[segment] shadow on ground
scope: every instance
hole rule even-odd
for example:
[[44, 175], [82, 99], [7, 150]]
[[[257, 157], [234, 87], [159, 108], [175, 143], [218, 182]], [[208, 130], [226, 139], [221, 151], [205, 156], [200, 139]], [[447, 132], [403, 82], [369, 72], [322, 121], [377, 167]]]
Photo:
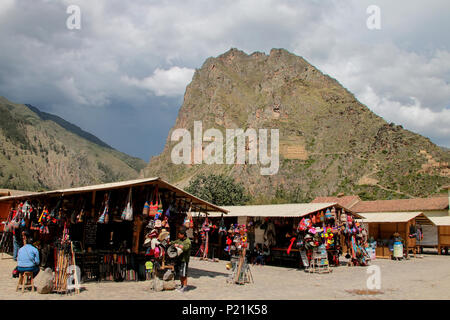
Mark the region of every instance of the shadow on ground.
[[208, 277], [216, 277], [221, 276], [228, 277], [229, 275], [229, 273], [218, 272], [212, 271], [208, 271], [206, 270], [189, 267], [189, 272], [188, 276], [193, 278]]

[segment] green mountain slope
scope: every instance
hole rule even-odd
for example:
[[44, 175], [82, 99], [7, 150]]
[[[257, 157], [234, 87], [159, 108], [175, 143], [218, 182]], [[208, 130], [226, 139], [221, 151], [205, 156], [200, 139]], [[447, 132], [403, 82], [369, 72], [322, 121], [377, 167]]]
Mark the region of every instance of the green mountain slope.
[[[434, 144], [427, 138], [387, 122], [372, 112], [334, 79], [322, 73], [302, 58], [281, 49], [272, 49], [269, 55], [257, 52], [249, 55], [235, 48], [217, 57], [207, 59], [201, 68], [196, 70], [191, 83], [187, 86], [183, 102], [175, 124], [169, 133], [164, 150], [159, 156], [153, 157], [144, 172], [145, 176], [160, 176], [181, 186], [186, 186], [189, 180], [198, 173], [223, 173], [234, 177], [244, 185], [254, 197], [254, 202], [261, 203], [273, 201], [308, 201], [317, 196], [335, 195], [341, 192], [358, 194], [364, 199], [384, 199], [431, 195], [439, 192], [440, 186], [450, 183], [450, 153]], [[277, 175], [261, 176], [259, 165], [176, 165], [171, 162], [170, 152], [176, 143], [169, 140], [175, 128], [185, 128], [193, 132], [193, 123], [197, 120], [203, 121], [203, 132], [209, 128], [217, 128], [225, 134], [225, 128], [278, 128], [280, 133], [280, 168]]]
[[62, 188], [136, 178], [145, 164], [143, 160], [129, 156], [112, 148], [96, 137], [84, 131], [78, 127], [56, 116], [40, 111], [35, 107], [28, 105], [15, 104], [0, 96], [0, 188], [21, 189], [35, 191], [40, 190]]

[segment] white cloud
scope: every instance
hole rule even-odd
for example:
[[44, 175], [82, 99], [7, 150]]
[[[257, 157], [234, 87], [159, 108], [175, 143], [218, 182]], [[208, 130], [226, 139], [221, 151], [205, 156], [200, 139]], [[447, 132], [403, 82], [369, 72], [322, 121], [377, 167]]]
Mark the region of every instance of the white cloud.
[[446, 137], [450, 136], [450, 126], [447, 125], [450, 123], [450, 109], [445, 109], [438, 111], [434, 111], [421, 105], [420, 101], [415, 97], [409, 97], [412, 103], [408, 105], [403, 104], [397, 101], [394, 101], [384, 97], [379, 97], [370, 86], [366, 86], [365, 90], [360, 95], [361, 102], [371, 106], [372, 110], [384, 118], [397, 124], [401, 124], [406, 128], [415, 132], [422, 132], [428, 136]]
[[[187, 0], [156, 1], [140, 0], [129, 1], [115, 0], [67, 0], [57, 1], [37, 0], [27, 3], [20, 1], [0, 0], [0, 94], [14, 100], [73, 110], [79, 105], [112, 109], [128, 108], [135, 113], [165, 105], [165, 127], [172, 126], [184, 91], [194, 72], [208, 57], [219, 55], [233, 46], [247, 52], [264, 51], [268, 53], [271, 48], [283, 48], [302, 56], [321, 70], [334, 77], [370, 108], [388, 121], [394, 121], [450, 147], [450, 136], [446, 130], [450, 97], [450, 38], [447, 34], [450, 29], [448, 14], [450, 2], [435, 0], [410, 0], [407, 5], [389, 0], [333, 0], [311, 1], [265, 0], [227, 0], [223, 1]], [[66, 7], [71, 4], [80, 5], [82, 17], [82, 29], [78, 31], [68, 30], [65, 25]], [[381, 30], [371, 31], [366, 28], [366, 7], [375, 3], [381, 7]], [[158, 139], [165, 139], [167, 132], [162, 132]], [[129, 131], [129, 140], [135, 139]]]
[[0, 16], [3, 15], [7, 14], [7, 13], [10, 9], [14, 7], [15, 3], [15, 0], [2, 0], [0, 3]]
[[125, 83], [142, 88], [146, 89], [158, 96], [172, 96], [183, 95], [186, 87], [192, 79], [195, 70], [183, 67], [174, 66], [166, 70], [158, 68], [155, 70], [151, 76], [141, 79], [132, 78], [125, 76], [122, 78]]

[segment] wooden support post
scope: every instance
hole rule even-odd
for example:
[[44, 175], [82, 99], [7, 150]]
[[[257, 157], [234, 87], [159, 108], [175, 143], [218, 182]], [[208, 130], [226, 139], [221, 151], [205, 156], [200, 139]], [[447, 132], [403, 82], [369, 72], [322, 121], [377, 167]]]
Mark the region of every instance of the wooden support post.
[[[438, 241], [438, 255], [441, 255], [441, 246], [440, 231], [441, 227], [439, 226], [437, 226], [438, 235], [437, 233]], [[450, 188], [449, 191], [450, 193]]]
[[92, 205], [91, 212], [91, 216], [92, 218], [95, 217], [95, 205], [96, 195], [96, 191], [94, 190], [92, 194], [92, 198], [91, 205]]

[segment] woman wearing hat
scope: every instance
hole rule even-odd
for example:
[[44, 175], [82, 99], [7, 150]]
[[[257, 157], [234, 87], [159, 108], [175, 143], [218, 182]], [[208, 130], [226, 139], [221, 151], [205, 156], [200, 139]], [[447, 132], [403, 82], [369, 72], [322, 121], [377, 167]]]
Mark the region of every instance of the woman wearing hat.
[[175, 248], [182, 249], [182, 253], [178, 256], [178, 259], [176, 265], [176, 269], [179, 274], [180, 278], [181, 286], [178, 290], [181, 292], [185, 292], [187, 289], [187, 275], [189, 259], [191, 254], [191, 242], [186, 233], [186, 226], [181, 226], [178, 231], [177, 235], [178, 239], [173, 242]]

